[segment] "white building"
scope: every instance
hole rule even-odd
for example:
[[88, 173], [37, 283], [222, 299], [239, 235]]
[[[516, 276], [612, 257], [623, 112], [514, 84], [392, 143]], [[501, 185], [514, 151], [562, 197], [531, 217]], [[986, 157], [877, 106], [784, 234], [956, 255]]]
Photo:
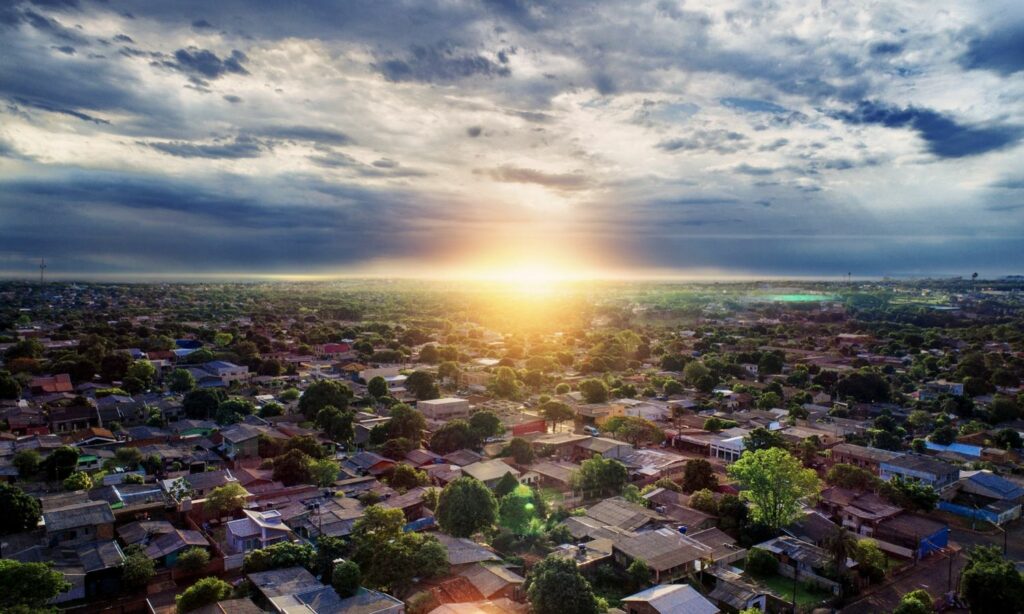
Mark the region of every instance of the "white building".
[[433, 420], [445, 420], [457, 418], [468, 418], [470, 411], [469, 402], [468, 400], [455, 397], [418, 401], [416, 407], [427, 418]]

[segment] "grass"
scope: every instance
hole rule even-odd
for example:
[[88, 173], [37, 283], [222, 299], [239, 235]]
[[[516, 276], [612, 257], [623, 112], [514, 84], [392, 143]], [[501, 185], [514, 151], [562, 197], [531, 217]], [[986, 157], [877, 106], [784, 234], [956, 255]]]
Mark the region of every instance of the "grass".
[[[769, 588], [780, 597], [787, 601], [791, 601], [793, 594], [793, 580], [777, 574], [766, 578], [754, 578], [760, 583]], [[798, 607], [814, 605], [832, 596], [826, 591], [808, 591], [802, 582], [798, 582], [796, 595], [796, 599]]]

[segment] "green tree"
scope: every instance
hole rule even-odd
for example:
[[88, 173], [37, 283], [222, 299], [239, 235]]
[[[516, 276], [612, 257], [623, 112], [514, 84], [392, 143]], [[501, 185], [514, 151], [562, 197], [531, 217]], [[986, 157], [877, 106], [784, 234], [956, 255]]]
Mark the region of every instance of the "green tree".
[[472, 429], [466, 420], [456, 419], [448, 422], [432, 434], [430, 441], [430, 447], [434, 452], [443, 455], [465, 448], [475, 448], [479, 446], [480, 440], [477, 432]]
[[122, 580], [125, 585], [132, 589], [141, 589], [146, 587], [155, 574], [155, 564], [153, 560], [146, 556], [142, 549], [138, 548], [130, 553], [126, 550], [126, 556], [122, 568]]
[[607, 401], [609, 396], [609, 391], [607, 385], [601, 380], [592, 378], [581, 381], [579, 385], [579, 389], [586, 403], [590, 404], [597, 403], [602, 403]]
[[35, 450], [29, 449], [25, 449], [16, 453], [12, 460], [12, 464], [17, 468], [18, 472], [19, 478], [23, 480], [29, 480], [39, 471], [41, 463], [41, 457]]
[[52, 569], [52, 563], [24, 563], [10, 559], [0, 559], [0, 612], [49, 612], [47, 604], [58, 595], [72, 588], [61, 573]]
[[700, 380], [711, 375], [711, 372], [703, 362], [697, 360], [693, 360], [685, 365], [683, 372], [683, 378], [686, 383], [695, 387]]
[[598, 614], [598, 604], [590, 584], [579, 571], [575, 562], [569, 559], [553, 556], [549, 556], [533, 567], [528, 575], [525, 587], [534, 614]]
[[418, 400], [424, 400], [435, 399], [439, 397], [439, 390], [432, 374], [425, 371], [415, 371], [407, 377], [405, 384], [406, 389]]
[[115, 458], [118, 464], [122, 467], [129, 470], [133, 470], [139, 467], [143, 459], [143, 455], [139, 449], [135, 447], [130, 447], [126, 446], [117, 449], [115, 453]]
[[996, 424], [1017, 419], [1020, 413], [1019, 407], [1016, 401], [1010, 397], [1000, 395], [994, 398], [988, 407], [989, 421]]
[[21, 384], [7, 371], [0, 371], [0, 399], [16, 399], [20, 398], [21, 392]]
[[152, 386], [156, 374], [156, 370], [152, 363], [147, 360], [136, 360], [128, 368], [126, 374], [126, 378], [134, 378], [142, 382], [143, 389], [147, 389]]
[[856, 548], [851, 556], [857, 563], [857, 568], [858, 574], [869, 579], [873, 582], [879, 582], [884, 578], [886, 569], [888, 564], [888, 558], [880, 549], [875, 541], [870, 539], [862, 539], [857, 542]]
[[298, 407], [300, 411], [308, 420], [312, 420], [316, 417], [320, 410], [328, 406], [332, 406], [342, 411], [347, 410], [352, 393], [351, 389], [346, 385], [336, 380], [320, 380], [307, 388], [300, 398]]
[[249, 494], [239, 483], [234, 482], [212, 489], [207, 497], [203, 508], [210, 517], [219, 519], [226, 515], [232, 515], [243, 507]]
[[575, 411], [567, 404], [556, 400], [552, 400], [543, 404], [539, 410], [544, 419], [552, 423], [555, 428], [561, 423], [575, 418]]
[[976, 546], [969, 551], [967, 562], [961, 577], [961, 594], [968, 602], [972, 613], [1006, 612], [1008, 606], [1017, 609], [1024, 599], [1024, 580], [1011, 561], [1005, 560], [997, 546]]
[[470, 426], [477, 434], [480, 439], [483, 439], [501, 434], [505, 429], [501, 421], [494, 412], [487, 410], [482, 410], [475, 413], [471, 416], [469, 422]]
[[632, 588], [635, 592], [641, 590], [650, 584], [652, 575], [652, 571], [644, 560], [637, 558], [627, 568], [626, 573]]
[[573, 488], [581, 490], [588, 498], [600, 495], [609, 495], [619, 493], [628, 481], [628, 471], [622, 463], [615, 459], [606, 459], [598, 455], [581, 463], [580, 469], [573, 473], [571, 480]]
[[246, 399], [232, 398], [223, 401], [218, 405], [215, 416], [215, 420], [222, 425], [234, 424], [240, 422], [245, 416], [252, 415], [255, 411], [254, 405]]
[[243, 563], [243, 574], [300, 566], [310, 570], [315, 569], [316, 561], [315, 551], [311, 545], [305, 543], [291, 542], [279, 542], [265, 548], [254, 550], [246, 554]]
[[949, 445], [955, 442], [957, 435], [957, 430], [953, 427], [949, 425], [945, 425], [936, 429], [928, 436], [928, 440], [939, 445]]
[[402, 491], [429, 484], [429, 478], [426, 472], [416, 469], [410, 465], [403, 463], [399, 463], [394, 468], [388, 480], [388, 484], [394, 489]]
[[711, 515], [717, 515], [718, 509], [717, 502], [712, 491], [707, 489], [701, 489], [692, 493], [688, 502], [689, 506], [693, 508]]
[[210, 557], [209, 553], [205, 548], [199, 547], [190, 547], [180, 554], [175, 562], [175, 567], [185, 572], [190, 573], [198, 572], [205, 568], [210, 562]]
[[284, 448], [286, 451], [295, 450], [299, 450], [311, 458], [316, 459], [320, 459], [327, 456], [327, 451], [319, 442], [316, 438], [311, 435], [301, 435], [287, 440]]
[[38, 525], [41, 515], [41, 506], [37, 499], [23, 492], [20, 488], [0, 481], [0, 535], [6, 535], [34, 529]]
[[451, 482], [443, 489], [439, 498], [436, 514], [437, 522], [443, 530], [456, 537], [468, 537], [477, 532], [491, 527], [495, 523], [497, 512], [497, 503], [493, 494], [482, 482], [470, 477], [461, 477]]
[[934, 610], [932, 597], [925, 590], [921, 589], [917, 589], [902, 596], [898, 605], [893, 611], [893, 614], [933, 614]]
[[764, 450], [772, 448], [785, 448], [785, 441], [780, 433], [761, 427], [757, 427], [751, 431], [743, 440], [746, 451], [753, 451]]
[[196, 383], [195, 379], [189, 370], [178, 368], [172, 372], [168, 378], [168, 387], [170, 391], [181, 394], [185, 394], [195, 389]]
[[342, 443], [346, 443], [352, 440], [354, 436], [354, 414], [350, 411], [343, 411], [333, 406], [326, 406], [317, 413], [315, 421], [317, 425], [331, 441]]
[[937, 505], [939, 496], [935, 489], [930, 485], [911, 480], [905, 480], [898, 475], [882, 483], [879, 488], [879, 493], [893, 503], [910, 511], [922, 511], [927, 512], [933, 510]]
[[857, 538], [847, 528], [840, 526], [834, 526], [825, 537], [824, 544], [824, 548], [829, 554], [832, 567], [838, 577], [842, 577], [846, 575], [847, 571], [847, 560], [851, 558], [855, 554], [857, 547]]
[[793, 521], [799, 515], [799, 501], [820, 491], [820, 483], [814, 471], [803, 467], [799, 460], [780, 447], [745, 452], [740, 459], [727, 467], [729, 475], [740, 482], [742, 488], [740, 497], [752, 503], [751, 514], [755, 520], [775, 530]]
[[275, 458], [273, 464], [273, 479], [281, 482], [287, 486], [303, 483], [312, 483], [312, 477], [311, 466], [312, 458], [298, 449], [293, 449]]
[[200, 580], [183, 591], [180, 595], [176, 596], [177, 613], [186, 613], [200, 608], [204, 606], [214, 604], [230, 597], [232, 593], [232, 586], [226, 582], [216, 577], [208, 577]]
[[63, 480], [62, 484], [64, 489], [69, 491], [84, 490], [90, 490], [93, 486], [93, 482], [89, 474], [82, 472], [75, 472]]
[[493, 379], [490, 384], [491, 391], [496, 397], [506, 399], [517, 399], [520, 395], [520, 385], [514, 371], [506, 365], [498, 368]]
[[359, 591], [361, 584], [361, 571], [358, 565], [351, 561], [345, 561], [335, 566], [331, 575], [331, 585], [341, 597], [350, 597], [354, 595]]
[[530, 527], [533, 520], [538, 520], [537, 507], [534, 500], [534, 492], [528, 487], [524, 485], [519, 485], [502, 497], [499, 506], [499, 524], [516, 535], [524, 535]]
[[[1020, 449], [1024, 443], [1019, 432], [1013, 429], [1006, 428], [1000, 430], [993, 436], [992, 441], [993, 445], [1006, 450], [1016, 449]], [[16, 456], [15, 461], [18, 461]]]
[[392, 406], [390, 410], [391, 421], [387, 424], [390, 438], [405, 438], [417, 443], [421, 441], [423, 432], [426, 428], [426, 420], [422, 413], [406, 404], [399, 403]]
[[510, 472], [504, 475], [495, 486], [493, 490], [496, 498], [500, 499], [517, 488], [520, 484], [517, 478]]
[[367, 393], [374, 399], [380, 399], [389, 395], [389, 388], [386, 380], [380, 376], [376, 376], [371, 378], [367, 384]]
[[649, 420], [636, 416], [616, 416], [607, 421], [604, 428], [617, 438], [638, 447], [648, 443], [660, 442], [665, 439], [664, 432], [655, 424]]
[[863, 490], [875, 489], [879, 484], [880, 480], [871, 472], [863, 468], [848, 464], [842, 463], [835, 463], [826, 475], [826, 482], [832, 485], [848, 489]]
[[693, 459], [687, 461], [684, 470], [684, 475], [682, 483], [682, 491], [689, 492], [705, 489], [716, 491], [719, 486], [718, 479], [710, 462], [704, 459]]
[[74, 448], [70, 446], [62, 446], [51, 453], [44, 462], [49, 480], [62, 481], [73, 473], [77, 466], [79, 455], [78, 451]]
[[515, 436], [504, 449], [515, 461], [518, 465], [527, 465], [533, 463], [536, 457], [535, 453], [530, 443], [524, 439]]
[[384, 508], [378, 505], [367, 506], [363, 517], [355, 523], [352, 531], [353, 559], [360, 567], [364, 584], [369, 587], [388, 591], [401, 595], [406, 591], [414, 577], [429, 579], [446, 573], [449, 568], [446, 550], [434, 537], [412, 532], [408, 533], [403, 532], [405, 518], [401, 510]]
[[756, 577], [768, 577], [774, 575], [778, 569], [778, 560], [770, 553], [760, 548], [750, 548], [748, 551], [745, 564], [745, 570]]
[[182, 404], [182, 408], [187, 417], [191, 419], [202, 420], [210, 419], [216, 412], [221, 402], [226, 399], [225, 393], [221, 390], [206, 388], [192, 390], [184, 395]]

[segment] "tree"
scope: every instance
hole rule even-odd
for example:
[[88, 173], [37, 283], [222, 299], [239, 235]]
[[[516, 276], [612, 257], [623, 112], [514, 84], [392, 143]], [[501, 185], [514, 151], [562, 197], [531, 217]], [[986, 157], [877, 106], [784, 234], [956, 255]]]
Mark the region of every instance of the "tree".
[[575, 411], [567, 404], [556, 400], [552, 400], [543, 404], [539, 410], [544, 419], [552, 423], [555, 428], [561, 423], [575, 418]]
[[182, 404], [182, 408], [187, 417], [191, 419], [204, 420], [211, 418], [216, 412], [220, 404], [226, 397], [225, 393], [220, 390], [208, 388], [202, 388], [193, 390], [184, 395]]
[[470, 418], [469, 422], [470, 426], [477, 434], [480, 439], [496, 436], [505, 431], [504, 426], [499, 418], [494, 412], [487, 410], [481, 410], [473, 414]]
[[893, 611], [893, 614], [933, 614], [934, 610], [932, 597], [925, 590], [921, 589], [917, 589], [902, 596], [898, 605]]
[[289, 438], [284, 448], [286, 451], [295, 450], [299, 450], [308, 456], [313, 459], [320, 459], [327, 456], [327, 451], [319, 442], [316, 438], [310, 435], [300, 435], [300, 436]]
[[199, 547], [190, 547], [180, 554], [175, 562], [175, 566], [185, 572], [190, 573], [198, 572], [205, 568], [210, 562], [210, 557], [209, 553], [205, 548]]
[[687, 461], [684, 471], [684, 475], [682, 483], [682, 491], [689, 492], [705, 489], [716, 491], [719, 485], [717, 476], [715, 474], [712, 465], [706, 459], [694, 459]]
[[332, 406], [343, 411], [347, 409], [353, 393], [348, 386], [338, 381], [332, 380], [320, 380], [309, 386], [299, 399], [298, 409], [308, 420], [313, 420], [321, 409], [328, 406]]
[[380, 376], [376, 376], [371, 378], [367, 384], [367, 393], [374, 399], [378, 400], [389, 395], [389, 388], [386, 380]]
[[751, 513], [754, 520], [762, 523], [775, 530], [795, 520], [799, 513], [799, 502], [806, 497], [814, 495], [820, 490], [820, 483], [814, 471], [803, 468], [799, 460], [781, 448], [770, 448], [744, 452], [741, 458], [727, 467], [728, 474], [739, 481], [743, 489], [739, 495], [752, 504]]
[[[1024, 443], [1018, 431], [1007, 428], [999, 430], [993, 437], [992, 440], [993, 445], [1006, 450], [1015, 449], [1020, 449]], [[15, 457], [15, 462], [17, 461], [17, 457]]]
[[988, 406], [989, 420], [994, 424], [1014, 420], [1019, 416], [1020, 412], [1017, 402], [1012, 398], [1005, 396], [996, 396]]
[[70, 446], [61, 446], [49, 455], [44, 462], [48, 478], [49, 480], [62, 481], [73, 473], [77, 466], [79, 455], [78, 451], [74, 448]]
[[863, 490], [873, 489], [878, 486], [879, 480], [874, 474], [863, 468], [848, 464], [842, 463], [837, 463], [830, 469], [826, 475], [826, 482], [832, 485], [848, 489]]
[[702, 489], [696, 491], [691, 494], [688, 503], [690, 507], [714, 516], [718, 513], [717, 504], [713, 492], [707, 489]]
[[126, 378], [133, 378], [139, 380], [142, 384], [142, 389], [147, 389], [152, 386], [153, 381], [156, 374], [156, 370], [152, 363], [147, 360], [135, 360], [128, 368], [126, 374]]
[[857, 570], [859, 575], [863, 577], [869, 578], [871, 582], [880, 582], [884, 577], [888, 562], [887, 556], [883, 553], [874, 540], [868, 539], [862, 539], [858, 541], [852, 557], [857, 563]]
[[314, 548], [310, 545], [305, 543], [291, 542], [279, 542], [270, 546], [247, 553], [243, 562], [243, 574], [300, 566], [309, 569], [315, 569], [316, 558]]
[[480, 439], [478, 435], [465, 420], [457, 419], [448, 422], [432, 434], [430, 441], [430, 448], [435, 452], [442, 455], [466, 448], [474, 448], [480, 445]]
[[353, 428], [354, 414], [350, 411], [343, 411], [333, 406], [326, 406], [317, 413], [315, 421], [317, 425], [329, 439], [335, 442], [343, 443], [351, 441], [354, 436], [354, 426]]
[[0, 481], [0, 535], [6, 535], [34, 529], [38, 525], [41, 515], [41, 506], [38, 500], [23, 492], [20, 488]]
[[15, 454], [12, 460], [12, 464], [17, 468], [19, 478], [26, 481], [39, 472], [41, 461], [41, 457], [35, 450], [29, 449], [19, 451]]
[[178, 368], [173, 371], [168, 378], [168, 387], [170, 391], [181, 394], [185, 394], [195, 389], [196, 383], [195, 379], [189, 370]]
[[398, 461], [403, 460], [408, 453], [420, 447], [417, 443], [403, 437], [393, 439], [389, 439], [382, 444], [380, 450], [380, 454], [388, 458]]
[[824, 544], [824, 548], [829, 554], [832, 566], [837, 576], [841, 578], [847, 574], [847, 559], [852, 558], [857, 548], [857, 539], [851, 532], [844, 527], [840, 526], [834, 526], [825, 537]]
[[935, 430], [928, 436], [928, 440], [939, 445], [949, 445], [955, 442], [957, 435], [957, 430], [950, 425], [945, 425]]
[[496, 520], [497, 503], [493, 494], [482, 482], [470, 477], [461, 477], [447, 484], [440, 495], [436, 512], [437, 521], [443, 530], [456, 537], [468, 537], [481, 530], [491, 527]]
[[938, 503], [939, 495], [932, 486], [912, 480], [905, 480], [899, 474], [880, 484], [879, 493], [893, 503], [910, 511], [922, 511], [927, 512], [933, 510]]
[[586, 497], [619, 493], [628, 481], [628, 470], [620, 461], [613, 459], [606, 459], [598, 455], [581, 463], [580, 469], [573, 473], [571, 480], [573, 488], [582, 490]]
[[440, 354], [437, 348], [434, 344], [427, 344], [421, 348], [419, 355], [419, 361], [428, 364], [436, 364], [440, 358]]
[[707, 366], [702, 362], [698, 360], [694, 360], [688, 363], [687, 363], [683, 370], [683, 378], [686, 383], [695, 387], [699, 380], [700, 380], [711, 375], [711, 373]]
[[88, 490], [93, 487], [93, 482], [89, 474], [82, 472], [74, 472], [63, 480], [62, 484], [64, 489], [69, 491]]
[[533, 567], [528, 576], [525, 587], [534, 614], [598, 614], [598, 604], [589, 583], [578, 570], [575, 561], [566, 558], [551, 555]]
[[510, 472], [503, 475], [499, 481], [495, 486], [493, 490], [496, 498], [500, 500], [503, 497], [517, 488], [520, 484], [517, 478]]
[[886, 402], [891, 399], [891, 391], [888, 381], [878, 372], [869, 368], [865, 368], [844, 377], [837, 382], [836, 391], [841, 398], [852, 398], [857, 401], [865, 403], [880, 402]]
[[506, 365], [498, 368], [493, 379], [490, 384], [491, 391], [497, 398], [512, 399], [517, 399], [520, 395], [520, 385], [514, 371]]
[[185, 590], [176, 597], [177, 612], [184, 613], [195, 610], [207, 605], [214, 604], [231, 596], [232, 592], [232, 586], [226, 582], [216, 577], [207, 577], [200, 580]]
[[648, 443], [663, 441], [665, 436], [663, 431], [651, 421], [638, 416], [616, 416], [607, 421], [604, 428], [613, 434], [618, 438], [638, 447]]
[[750, 431], [747, 436], [743, 438], [745, 451], [753, 451], [764, 450], [772, 448], [785, 448], [785, 441], [779, 433], [763, 427], [758, 427]]
[[293, 449], [274, 459], [273, 468], [273, 479], [281, 482], [287, 486], [303, 483], [311, 483], [312, 475], [310, 466], [312, 458], [300, 450]]
[[426, 427], [426, 420], [422, 413], [406, 404], [401, 403], [391, 406], [390, 413], [391, 420], [388, 424], [390, 438], [405, 438], [417, 443], [417, 447], [422, 438], [422, 434]]
[[118, 464], [122, 467], [129, 470], [133, 470], [139, 467], [143, 459], [143, 454], [137, 447], [126, 447], [117, 448], [115, 453], [115, 457]]
[[447, 572], [449, 568], [446, 550], [434, 537], [412, 532], [408, 533], [403, 532], [405, 518], [401, 510], [384, 508], [378, 505], [367, 506], [362, 518], [355, 523], [352, 533], [353, 561], [359, 565], [366, 586], [403, 594], [414, 577], [431, 578]]
[[215, 416], [215, 420], [222, 425], [234, 424], [240, 422], [245, 416], [252, 415], [255, 411], [254, 405], [246, 399], [232, 398], [223, 401], [218, 405]]
[[0, 371], [0, 399], [16, 399], [20, 398], [21, 392], [21, 384], [7, 371]]
[[426, 486], [429, 482], [429, 478], [425, 471], [418, 470], [410, 465], [403, 463], [398, 463], [394, 468], [387, 482], [393, 489], [405, 491], [420, 486]]
[[354, 596], [359, 591], [361, 584], [361, 571], [358, 565], [351, 561], [345, 561], [335, 566], [331, 575], [331, 585], [342, 598]]
[[609, 391], [607, 385], [601, 380], [592, 378], [581, 381], [579, 385], [579, 390], [583, 397], [586, 403], [590, 404], [597, 403], [602, 403], [608, 401]]
[[530, 527], [533, 521], [539, 519], [534, 499], [534, 493], [528, 486], [520, 485], [503, 496], [499, 506], [499, 524], [516, 535], [524, 535]]
[[11, 559], [0, 559], [0, 611], [9, 612], [46, 612], [50, 601], [61, 593], [69, 590], [73, 587], [64, 578], [63, 574], [52, 569], [52, 563], [24, 563]]
[[210, 517], [219, 519], [226, 515], [232, 515], [243, 507], [249, 494], [241, 485], [236, 482], [232, 482], [213, 489], [207, 496], [204, 509]]
[[750, 548], [748, 551], [745, 564], [745, 570], [757, 577], [768, 577], [777, 573], [778, 567], [778, 560], [769, 552], [760, 548]]
[[671, 379], [664, 384], [663, 389], [663, 393], [669, 397], [681, 394], [686, 390], [682, 383], [675, 379]]
[[727, 428], [731, 428], [737, 426], [738, 423], [732, 420], [727, 420], [714, 416], [713, 416], [706, 419], [703, 425], [703, 429], [712, 432], [717, 432]]
[[432, 374], [425, 371], [415, 371], [407, 377], [405, 384], [406, 389], [418, 400], [424, 400], [435, 399], [439, 397], [439, 390]]
[[1003, 558], [1000, 549], [995, 546], [976, 546], [969, 551], [968, 560], [961, 577], [961, 594], [969, 602], [971, 613], [1004, 612], [1009, 607], [1018, 608], [1024, 598], [1024, 579], [1016, 569], [1012, 561]]
[[650, 584], [652, 571], [645, 561], [639, 558], [634, 560], [628, 567], [626, 571], [631, 586], [634, 591], [638, 591]]
[[144, 552], [141, 548], [137, 548], [130, 553], [126, 552], [126, 556], [122, 568], [122, 581], [128, 587], [134, 589], [141, 589], [146, 587], [155, 574], [155, 564], [153, 560], [146, 556]]
[[284, 414], [284, 407], [278, 403], [274, 402], [270, 402], [260, 407], [258, 413], [260, 417], [265, 418], [280, 416]]
[[520, 465], [527, 465], [533, 463], [536, 457], [533, 448], [529, 442], [522, 438], [514, 436], [504, 450]]
[[725, 494], [718, 502], [717, 510], [718, 520], [718, 528], [727, 531], [735, 531], [746, 525], [749, 511], [746, 505], [738, 496], [731, 494]]

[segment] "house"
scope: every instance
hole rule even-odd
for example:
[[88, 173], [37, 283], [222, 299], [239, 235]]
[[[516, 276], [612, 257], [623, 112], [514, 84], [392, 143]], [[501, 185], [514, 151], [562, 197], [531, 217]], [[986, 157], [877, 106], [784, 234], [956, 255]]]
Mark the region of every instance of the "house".
[[825, 544], [827, 539], [835, 530], [837, 525], [818, 511], [807, 511], [794, 521], [781, 529], [783, 533], [800, 540], [821, 547]]
[[744, 438], [745, 434], [731, 434], [731, 431], [744, 431], [744, 429], [729, 429], [726, 433], [712, 436], [709, 441], [709, 456], [713, 458], [720, 459], [728, 462], [732, 462], [738, 460], [742, 454], [745, 448]]
[[628, 443], [609, 438], [594, 436], [575, 443], [576, 450], [573, 456], [578, 460], [585, 460], [597, 456], [612, 459], [620, 459], [629, 454], [633, 451], [633, 446]]
[[406, 462], [416, 468], [434, 464], [440, 464], [445, 461], [441, 456], [427, 450], [421, 448], [412, 450], [405, 455]]
[[462, 449], [443, 456], [444, 462], [460, 467], [464, 467], [482, 460], [483, 456], [471, 450], [466, 449]]
[[194, 547], [209, 548], [210, 544], [200, 531], [175, 529], [173, 531], [160, 535], [151, 540], [145, 551], [145, 555], [150, 559], [169, 567], [173, 566], [181, 552]]
[[51, 509], [43, 512], [43, 522], [45, 526], [47, 541], [51, 547], [62, 547], [75, 546], [99, 540], [110, 540], [114, 538], [114, 516], [110, 506], [106, 501], [88, 501]]
[[169, 521], [159, 521], [145, 520], [143, 521], [135, 521], [117, 528], [117, 534], [119, 539], [127, 546], [138, 544], [145, 546], [155, 537], [175, 531], [175, 527]]
[[470, 476], [482, 482], [493, 490], [497, 485], [506, 474], [512, 474], [517, 480], [522, 473], [501, 460], [486, 460], [476, 462], [462, 467], [463, 474]]
[[[825, 575], [831, 564], [830, 555], [823, 549], [787, 535], [783, 535], [754, 546], [773, 555], [779, 563], [778, 572], [782, 575], [792, 578], [796, 574], [798, 580], [802, 580], [830, 590], [837, 594], [840, 588], [838, 584], [826, 578]], [[847, 559], [847, 567], [853, 567], [856, 563]]]
[[204, 498], [214, 489], [230, 483], [238, 483], [238, 481], [229, 469], [191, 474], [178, 478], [162, 480], [161, 487], [169, 494], [180, 500], [186, 496], [195, 499]]
[[712, 549], [672, 529], [663, 528], [655, 530], [643, 532], [613, 540], [613, 558], [620, 567], [627, 568], [636, 560], [643, 560], [653, 573], [653, 580], [659, 583], [678, 579], [694, 571], [698, 571], [709, 559]]
[[499, 561], [500, 557], [487, 547], [467, 538], [458, 538], [439, 532], [434, 535], [446, 550], [449, 564], [453, 566], [459, 566], [485, 562]]
[[211, 375], [220, 379], [224, 386], [229, 386], [234, 382], [247, 382], [251, 375], [247, 366], [241, 366], [225, 361], [215, 360], [202, 365], [202, 369]]
[[490, 600], [482, 600], [471, 602], [443, 604], [431, 610], [426, 614], [525, 614], [529, 611], [527, 605], [518, 603], [506, 598]]
[[219, 432], [222, 439], [223, 450], [226, 457], [232, 459], [259, 458], [259, 435], [264, 432], [257, 427], [249, 424], [237, 423], [225, 428]]
[[840, 443], [831, 448], [830, 464], [834, 465], [839, 463], [857, 466], [869, 470], [875, 475], [880, 475], [880, 463], [889, 462], [904, 456], [904, 453], [845, 443]]
[[422, 413], [427, 419], [431, 420], [444, 421], [457, 418], [468, 418], [470, 414], [470, 408], [468, 400], [455, 397], [446, 397], [437, 399], [417, 401], [416, 405], [416, 409]]
[[657, 488], [644, 495], [644, 498], [651, 502], [654, 511], [673, 520], [679, 530], [698, 531], [714, 527], [717, 521], [716, 517], [687, 506], [688, 496], [663, 488]]
[[712, 591], [706, 597], [725, 611], [730, 612], [738, 612], [753, 608], [763, 612], [767, 612], [767, 595], [764, 590], [751, 584], [740, 575], [725, 567], [714, 567], [707, 572], [715, 578], [715, 585]]
[[687, 584], [660, 584], [653, 587], [626, 597], [622, 599], [623, 608], [627, 614], [718, 614], [721, 610], [691, 586]]
[[333, 588], [322, 584], [308, 571], [300, 566], [247, 574], [248, 578], [258, 595], [253, 599], [257, 604], [279, 614], [291, 614], [299, 612], [310, 614], [404, 614], [405, 609], [403, 602], [389, 595], [363, 588], [354, 596], [346, 598], [340, 597]]
[[585, 515], [590, 518], [605, 526], [610, 526], [629, 531], [636, 531], [646, 528], [651, 528], [659, 525], [667, 519], [655, 511], [628, 501], [621, 497], [614, 497], [603, 500], [587, 509]]
[[50, 376], [41, 376], [33, 377], [29, 385], [30, 389], [34, 395], [39, 395], [61, 393], [72, 393], [74, 390], [69, 374], [57, 374]]
[[539, 485], [543, 487], [552, 487], [562, 490], [569, 490], [573, 473], [580, 469], [580, 465], [565, 461], [559, 461], [539, 460], [528, 467], [529, 471], [535, 473], [539, 476]]
[[104, 540], [83, 545], [78, 548], [76, 553], [84, 575], [84, 589], [86, 598], [90, 599], [118, 594], [122, 587], [121, 583], [122, 567], [126, 557], [117, 543], [111, 540]]
[[49, 428], [52, 433], [66, 433], [88, 428], [94, 426], [99, 426], [99, 418], [96, 408], [88, 404], [75, 404], [77, 405], [59, 406], [51, 408], [49, 412]]
[[378, 476], [388, 472], [397, 464], [392, 460], [372, 452], [367, 452], [363, 451], [349, 457], [342, 461], [342, 468], [350, 471], [355, 475], [369, 475]]
[[939, 509], [963, 516], [986, 520], [998, 525], [1017, 519], [1021, 516], [1021, 500], [1024, 495], [1024, 489], [1017, 484], [988, 471], [962, 471], [960, 480], [944, 494], [943, 500], [938, 503]]
[[959, 477], [959, 470], [954, 466], [931, 457], [917, 454], [908, 454], [897, 458], [880, 463], [880, 477], [887, 481], [898, 475], [907, 480], [918, 481], [930, 485], [938, 491], [955, 482]]
[[279, 542], [288, 540], [291, 535], [291, 529], [282, 521], [280, 510], [271, 510], [263, 512], [248, 510], [243, 510], [245, 517], [240, 519], [229, 521], [226, 526], [226, 538], [228, 549], [235, 554], [244, 553], [257, 549], [261, 549]]
[[947, 525], [931, 518], [914, 514], [903, 514], [881, 521], [875, 530], [873, 537], [880, 540], [906, 549], [898, 553], [910, 558], [922, 558], [935, 551], [943, 549], [948, 545], [949, 529]]
[[[893, 505], [887, 500], [872, 492], [862, 493], [835, 486], [823, 490], [820, 496], [820, 506], [832, 517], [838, 519], [841, 525], [854, 531], [860, 535], [871, 536], [879, 523], [902, 513], [902, 508]], [[813, 543], [819, 543], [815, 539]], [[801, 536], [790, 533], [797, 537]]]
[[718, 528], [713, 527], [687, 534], [689, 538], [708, 547], [711, 551], [708, 558], [710, 563], [714, 565], [721, 565], [730, 564], [745, 558], [747, 550], [736, 545], [736, 540]]
[[473, 563], [457, 573], [458, 577], [465, 578], [480, 594], [485, 599], [494, 599], [503, 598], [514, 599], [518, 596], [520, 588], [524, 582], [524, 578], [502, 565], [493, 564]]

